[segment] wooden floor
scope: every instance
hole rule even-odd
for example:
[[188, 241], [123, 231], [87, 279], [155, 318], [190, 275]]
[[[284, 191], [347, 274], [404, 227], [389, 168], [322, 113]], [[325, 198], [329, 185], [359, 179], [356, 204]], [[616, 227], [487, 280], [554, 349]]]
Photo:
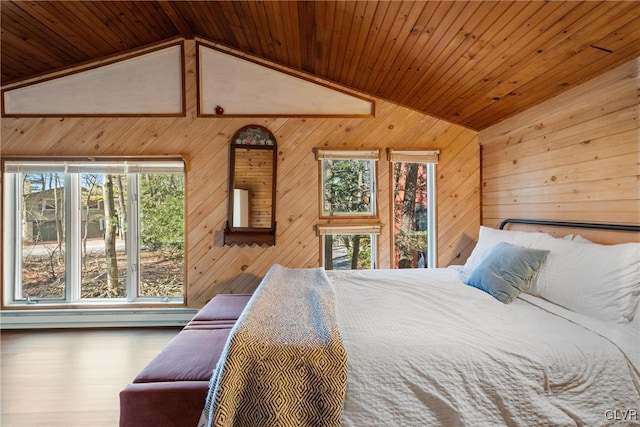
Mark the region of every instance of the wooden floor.
[[9, 331], [0, 333], [0, 426], [5, 427], [24, 427], [119, 426], [119, 391], [181, 330], [174, 328], [130, 329]]

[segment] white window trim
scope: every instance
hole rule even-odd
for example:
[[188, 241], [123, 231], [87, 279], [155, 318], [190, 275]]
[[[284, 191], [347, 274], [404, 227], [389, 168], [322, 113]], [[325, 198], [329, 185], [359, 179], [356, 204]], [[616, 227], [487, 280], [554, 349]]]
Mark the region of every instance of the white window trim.
[[48, 171], [64, 173], [65, 185], [65, 227], [67, 234], [65, 241], [65, 294], [63, 298], [44, 298], [37, 301], [37, 307], [44, 308], [51, 306], [74, 304], [103, 305], [125, 303], [149, 303], [168, 302], [173, 304], [183, 303], [184, 298], [173, 297], [168, 300], [164, 297], [140, 296], [139, 255], [140, 245], [138, 203], [137, 191], [128, 192], [130, 207], [127, 213], [129, 231], [127, 235], [128, 254], [127, 259], [127, 298], [81, 298], [80, 293], [81, 268], [80, 259], [77, 253], [80, 249], [82, 217], [80, 203], [81, 186], [79, 180], [79, 173], [128, 173], [128, 188], [137, 188], [138, 173], [185, 172], [185, 167], [183, 158], [164, 158], [163, 161], [151, 160], [119, 160], [90, 162], [85, 159], [74, 161], [5, 161], [3, 178], [4, 188], [4, 239], [3, 243], [4, 271], [4, 306], [24, 306], [33, 304], [29, 299], [16, 298], [22, 294], [22, 280], [20, 272], [22, 267], [22, 236], [23, 228], [19, 214], [22, 210], [21, 181], [20, 177], [23, 173]]
[[427, 210], [428, 225], [428, 230], [433, 231], [427, 233], [427, 247], [429, 248], [427, 256], [427, 268], [433, 268], [437, 267], [437, 239], [436, 200], [435, 173], [436, 163], [427, 163], [427, 182], [426, 184], [428, 189], [434, 189], [434, 191], [427, 191], [427, 205], [430, 207], [434, 207]]
[[[320, 203], [321, 215], [323, 218], [340, 217], [359, 217], [376, 218], [378, 217], [377, 206], [377, 169], [375, 166], [375, 162], [372, 162], [372, 170], [370, 174], [370, 185], [371, 189], [369, 205], [370, 206], [370, 210], [366, 212], [326, 212], [324, 206], [324, 198], [325, 188], [323, 168], [324, 168], [322, 161], [326, 159], [320, 159], [321, 176], [320, 179]], [[370, 161], [373, 159], [338, 159], [342, 160]]]
[[[427, 224], [428, 229], [433, 231], [427, 233], [427, 246], [429, 249], [427, 255], [427, 268], [433, 268], [437, 267], [437, 242], [436, 201], [436, 191], [429, 191], [429, 189], [435, 189], [435, 169], [439, 159], [440, 150], [434, 150], [396, 149], [388, 149], [388, 157], [390, 163], [398, 162], [411, 163], [422, 163], [426, 164], [426, 170], [427, 178], [426, 182], [427, 188], [427, 206], [434, 207], [434, 209], [427, 209]], [[391, 238], [393, 242], [393, 227], [391, 227]], [[389, 191], [394, 192], [393, 187]]]
[[4, 210], [4, 221], [3, 228], [4, 232], [3, 253], [3, 263], [5, 270], [3, 276], [5, 281], [4, 285], [4, 306], [12, 302], [13, 296], [21, 294], [21, 281], [16, 279], [16, 272], [20, 270], [22, 262], [22, 254], [12, 249], [16, 247], [17, 243], [22, 237], [22, 227], [19, 220], [18, 212], [22, 212], [22, 198], [17, 196], [18, 187], [16, 183], [15, 175], [5, 175], [3, 183], [4, 187], [4, 198], [3, 202]]
[[[355, 149], [333, 148], [321, 148], [317, 147], [315, 150], [316, 160], [320, 162], [320, 193], [319, 197], [320, 209], [320, 216], [324, 218], [335, 217], [361, 217], [378, 218], [377, 205], [377, 167], [376, 162], [380, 160], [380, 149]], [[370, 161], [372, 168], [370, 176], [370, 184], [371, 190], [369, 207], [371, 207], [370, 212], [325, 212], [324, 203], [325, 186], [324, 179], [324, 160], [342, 160], [365, 161]]]

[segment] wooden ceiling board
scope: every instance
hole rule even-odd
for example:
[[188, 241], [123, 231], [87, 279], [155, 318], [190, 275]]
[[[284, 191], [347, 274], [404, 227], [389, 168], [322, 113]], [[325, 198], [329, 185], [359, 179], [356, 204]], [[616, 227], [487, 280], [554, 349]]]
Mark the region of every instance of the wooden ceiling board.
[[[282, 14], [282, 4], [278, 2], [264, 2], [265, 13], [269, 16], [273, 16], [275, 21], [280, 23], [280, 25], [269, 25], [269, 32], [272, 42], [272, 48], [274, 53], [274, 57], [281, 58], [283, 63], [289, 63], [291, 60], [288, 53], [296, 50], [292, 43], [291, 48], [289, 48], [281, 41], [288, 39], [287, 34], [295, 31], [295, 27], [288, 17], [286, 22]], [[299, 41], [299, 38], [293, 38], [290, 42]]]
[[[615, 53], [607, 53], [592, 47], [594, 40], [599, 40], [604, 33], [603, 27], [608, 23], [613, 28], [622, 23], [626, 23], [630, 19], [628, 9], [618, 7], [611, 8], [596, 19], [575, 32], [571, 38], [567, 38], [552, 48], [543, 51], [529, 63], [524, 64], [511, 70], [509, 75], [510, 79], [501, 81], [499, 85], [491, 90], [492, 96], [500, 99], [492, 104], [493, 108], [477, 109], [468, 108], [462, 112], [474, 110], [473, 114], [468, 116], [470, 121], [493, 121], [495, 117], [499, 117], [505, 114], [506, 110], [523, 111], [529, 103], [523, 103], [518, 95], [508, 106], [499, 105], [502, 98], [514, 94], [527, 94], [529, 100], [533, 99], [535, 103], [542, 101], [545, 88], [554, 85], [556, 90], [560, 91], [564, 86], [575, 86], [586, 81], [594, 76], [589, 65]], [[565, 67], [569, 67], [575, 71], [568, 76], [565, 72]], [[630, 26], [634, 29], [638, 28], [637, 22], [632, 22]], [[605, 59], [610, 62], [610, 57]]]
[[281, 9], [281, 4], [277, 2], [265, 2], [264, 6], [267, 11], [266, 14], [274, 17], [275, 20], [281, 22], [281, 25], [269, 26], [269, 32], [272, 43], [274, 57], [282, 59], [277, 62], [290, 63], [291, 59], [288, 54], [289, 50], [294, 52], [295, 48], [288, 49], [283, 45], [282, 40], [287, 40], [287, 34], [293, 32], [295, 27], [292, 26], [289, 17], [284, 18]]
[[345, 70], [343, 69], [341, 81], [345, 81], [347, 85], [352, 86], [356, 73], [362, 66], [361, 62], [363, 54], [365, 51], [365, 44], [371, 31], [373, 24], [373, 20], [378, 8], [379, 3], [359, 3], [365, 6], [361, 13], [356, 10], [358, 21], [358, 32], [352, 31], [351, 43], [349, 49], [351, 56], [350, 66]]
[[[515, 72], [532, 66], [541, 54], [566, 39], [566, 27], [572, 23], [565, 18], [572, 17], [579, 19], [582, 15], [578, 13], [569, 15], [567, 11], [572, 5], [555, 9], [558, 3], [550, 2], [541, 3], [531, 2], [528, 7], [537, 9], [536, 11], [522, 10], [510, 20], [507, 18], [510, 24], [498, 34], [498, 39], [492, 41], [490, 45], [498, 47], [480, 63], [487, 65], [479, 73], [468, 78], [465, 83], [453, 83], [454, 90], [448, 96], [437, 96], [435, 109], [441, 111], [444, 117], [456, 116], [469, 123], [469, 116], [475, 112], [492, 107], [506, 96], [510, 97], [509, 102], [514, 103], [517, 93], [510, 91], [498, 91], [507, 82], [521, 83], [523, 81], [513, 77]], [[511, 35], [505, 40], [505, 34]], [[549, 85], [548, 80], [543, 83]]]
[[[7, 4], [8, 8], [2, 7], [2, 28], [9, 28], [13, 25], [18, 25], [22, 22], [30, 20], [34, 20], [39, 31], [31, 34], [22, 33], [22, 42], [36, 43], [41, 46], [48, 41], [53, 42], [50, 53], [45, 48], [44, 55], [45, 58], [54, 52], [61, 60], [60, 62], [61, 66], [66, 63], [74, 61], [75, 57], [85, 55], [82, 51], [90, 46], [85, 40], [76, 40], [76, 43], [70, 44], [63, 34], [69, 32], [61, 28], [54, 15], [42, 7], [43, 4], [32, 2], [23, 5], [20, 9]], [[11, 43], [4, 43], [3, 48], [15, 46]], [[8, 32], [3, 32], [3, 37], [15, 35]], [[63, 45], [69, 45], [66, 49], [59, 48]], [[32, 40], [27, 40], [30, 36]], [[10, 20], [10, 23], [4, 19]], [[20, 35], [19, 31], [16, 35]], [[89, 59], [88, 55], [85, 59]]]
[[[425, 85], [425, 90], [421, 95], [421, 104], [416, 101], [416, 105], [426, 105], [432, 106], [444, 99], [456, 100], [465, 94], [459, 91], [457, 83], [462, 81], [467, 76], [472, 76], [476, 68], [481, 62], [483, 57], [494, 50], [490, 42], [509, 20], [505, 18], [511, 6], [500, 1], [483, 20], [481, 25], [471, 29], [462, 35], [466, 38], [459, 44], [467, 49], [450, 55], [444, 66], [439, 67], [435, 76], [429, 80], [428, 85]], [[395, 97], [400, 95], [391, 94]], [[455, 110], [452, 115], [456, 114]]]
[[[484, 17], [483, 11], [488, 11], [488, 8], [480, 9], [481, 2], [472, 2], [468, 5], [457, 1], [442, 21], [440, 28], [442, 32], [441, 36], [435, 37], [437, 41], [429, 56], [430, 63], [427, 67], [423, 67], [419, 74], [414, 74], [414, 78], [418, 77], [417, 81], [410, 81], [405, 84], [405, 88], [416, 87], [427, 88], [431, 83], [438, 78], [439, 73], [445, 70], [443, 59], [449, 57], [454, 49], [467, 39], [468, 41], [467, 31], [463, 28], [469, 18], [474, 14], [477, 18], [476, 22], [480, 22]], [[420, 92], [415, 98], [414, 102], [421, 100], [425, 96]], [[391, 98], [392, 94], [384, 92], [384, 96]], [[399, 76], [395, 80], [404, 80]]]
[[[593, 77], [600, 74], [600, 70], [605, 66], [614, 68], [628, 62], [626, 59], [622, 59], [617, 63], [612, 64], [609, 58], [601, 57], [601, 58], [584, 64], [576, 73], [576, 78], [580, 78], [576, 82], [576, 84], [583, 83], [589, 80]], [[548, 83], [545, 85], [544, 81], [538, 80], [533, 81], [528, 87], [523, 87], [522, 90], [533, 92], [549, 90], [549, 87], [560, 90], [564, 87], [570, 85], [557, 78], [550, 81], [561, 82], [551, 85]], [[501, 111], [498, 110], [494, 113], [500, 115], [507, 107], [509, 110], [514, 109], [521, 111], [526, 110], [530, 105], [521, 99], [520, 102], [506, 106], [502, 106]], [[632, 52], [637, 52], [638, 47], [635, 41], [618, 50], [621, 53], [625, 51]], [[606, 61], [606, 65], [601, 63]], [[630, 24], [633, 26], [636, 24]]]
[[[48, 58], [41, 55], [39, 59], [37, 51], [31, 55], [27, 55], [20, 47], [23, 43], [22, 39], [10, 34], [2, 37], [5, 44], [0, 48], [3, 62], [1, 69], [2, 79], [6, 81], [10, 80], [26, 78], [30, 76], [36, 75], [41, 73], [43, 69], [41, 63]], [[60, 63], [59, 67], [64, 66]]]
[[[273, 39], [271, 33], [271, 29], [275, 25], [270, 25], [263, 2], [248, 2], [243, 4], [248, 11], [247, 15], [253, 18], [254, 23], [254, 27], [257, 31], [254, 33], [254, 37], [260, 45], [261, 56], [272, 59], [276, 59]], [[273, 19], [272, 24], [278, 25]]]
[[[140, 30], [134, 32], [134, 36], [140, 39], [140, 43], [147, 44], [151, 42], [148, 38], [149, 34], [154, 39], [167, 39], [182, 35], [182, 33], [172, 18], [158, 1], [133, 1], [125, 3], [124, 7], [128, 9], [129, 13], [127, 15], [130, 20], [123, 25], [117, 25], [119, 29], [124, 30], [132, 26]], [[117, 1], [106, 1], [105, 4], [114, 9], [114, 17], [117, 12], [123, 13], [122, 8]]]
[[[351, 2], [340, 1], [336, 1], [335, 6], [334, 18], [331, 26], [332, 34], [329, 51], [329, 63], [327, 69], [327, 74], [322, 76], [331, 79], [329, 80], [337, 81], [334, 75], [332, 75], [332, 70], [334, 70], [339, 59], [340, 46], [342, 37], [342, 35], [338, 29], [341, 27], [346, 17], [345, 8], [349, 6]], [[315, 72], [319, 74], [319, 71]]]
[[5, 86], [180, 37], [189, 39], [196, 37], [346, 86], [476, 130], [481, 130], [635, 58], [640, 57], [640, 1], [449, 1], [373, 0], [365, 1], [333, 0], [303, 1], [171, 1], [31, 1], [3, 0], [0, 4], [1, 41], [0, 45], [1, 84]]
[[488, 33], [483, 37], [476, 38], [477, 42], [474, 44], [473, 57], [453, 76], [449, 76], [448, 87], [435, 83], [426, 94], [433, 104], [448, 105], [449, 100], [459, 100], [465, 102], [470, 90], [476, 85], [484, 81], [489, 81], [495, 68], [501, 64], [506, 55], [506, 51], [509, 45], [509, 38], [505, 38], [504, 34], [508, 34], [517, 29], [526, 27], [526, 20], [534, 11], [529, 11], [534, 5], [529, 4], [524, 8], [512, 3]]
[[381, 89], [386, 93], [391, 94], [399, 100], [400, 94], [409, 82], [413, 84], [432, 63], [430, 55], [437, 43], [437, 38], [432, 35], [437, 24], [444, 19], [453, 3], [446, 2], [436, 2], [432, 3], [428, 3], [416, 24], [412, 29], [412, 39], [415, 40], [412, 48], [408, 52], [397, 71], [406, 70], [406, 82], [400, 79], [388, 79], [385, 86]]
[[379, 59], [378, 52], [380, 52], [385, 39], [384, 35], [391, 26], [391, 22], [395, 19], [396, 11], [391, 8], [389, 2], [382, 2], [377, 5], [376, 13], [373, 16], [367, 37], [367, 49], [361, 52], [357, 72], [352, 74], [352, 86], [363, 86], [370, 72], [375, 66]]
[[190, 40], [194, 38], [194, 35], [189, 25], [185, 22], [184, 17], [180, 15], [176, 9], [173, 4], [168, 1], [160, 0], [156, 2], [158, 6], [161, 10], [171, 22], [181, 35], [184, 39]]
[[242, 37], [246, 40], [247, 52], [272, 60], [275, 59], [267, 57], [263, 51], [260, 41], [260, 34], [263, 29], [259, 29], [254, 21], [254, 17], [249, 14], [248, 8], [244, 2], [231, 2], [230, 7], [232, 8], [226, 13], [237, 17], [240, 21], [238, 27]]
[[[176, 15], [183, 21], [193, 35], [204, 35], [204, 30], [203, 29], [208, 21], [209, 23], [210, 21], [211, 31], [218, 31], [216, 40], [220, 40], [220, 36], [231, 33], [226, 21], [222, 21], [224, 25], [224, 29], [218, 24], [213, 24], [212, 16], [211, 14], [215, 7], [220, 8], [221, 4], [227, 2], [216, 2], [216, 4], [211, 7], [204, 9], [199, 13], [194, 13], [195, 11], [190, 5], [189, 1], [174, 2], [164, 1], [161, 1], [163, 10], [171, 7]], [[224, 41], [228, 44], [232, 44], [226, 40]]]
[[[586, 52], [588, 54], [597, 53], [600, 57], [604, 52], [594, 50], [589, 46], [604, 34], [601, 29], [603, 25], [607, 24], [617, 27], [623, 17], [619, 16], [622, 12], [618, 12], [618, 8], [612, 8], [597, 17], [599, 18], [588, 23], [568, 37], [553, 45], [551, 43], [537, 51], [538, 55], [533, 56], [529, 62], [521, 62], [514, 73], [510, 74], [510, 79], [503, 91], [510, 90], [509, 83], [514, 87], [523, 82], [528, 82], [545, 73], [550, 74], [559, 68], [564, 68], [573, 61], [577, 60], [578, 56]], [[574, 67], [578, 72], [581, 67]], [[616, 17], [613, 12], [616, 12]]]
[[[142, 26], [140, 23], [130, 11], [130, 5], [124, 4], [119, 6], [119, 10], [114, 10], [108, 3], [97, 1], [90, 4], [84, 3], [83, 6], [87, 9], [83, 11], [82, 16], [78, 16], [78, 23], [83, 23], [96, 29], [95, 34], [96, 37], [103, 36], [104, 42], [112, 46], [134, 46], [141, 42], [137, 37], [138, 28], [146, 31], [150, 26]], [[150, 22], [153, 18], [153, 13], [147, 15], [145, 22]], [[136, 31], [126, 31], [129, 28], [136, 28]], [[128, 28], [119, 28], [124, 26], [125, 22]], [[91, 18], [84, 18], [87, 16]]]
[[265, 48], [263, 39], [269, 39], [268, 30], [260, 25], [259, 17], [252, 14], [249, 2], [232, 2], [233, 6], [238, 17], [242, 20], [241, 27], [242, 30], [249, 43], [250, 48], [250, 52], [258, 56], [271, 60], [278, 60], [273, 55], [269, 55], [268, 51]]
[[[466, 118], [460, 110], [461, 106], [468, 106], [471, 98], [485, 106], [491, 98], [487, 92], [488, 88], [478, 92], [487, 96], [478, 96], [475, 89], [500, 79], [501, 67], [508, 70], [511, 66], [509, 61], [522, 50], [527, 47], [517, 44], [524, 41], [525, 35], [531, 31], [531, 17], [538, 17], [539, 5], [530, 2], [523, 8], [509, 8], [500, 18], [500, 22], [504, 25], [497, 24], [498, 32], [490, 32], [484, 44], [470, 63], [471, 67], [467, 68], [456, 74], [450, 83], [450, 87], [445, 93], [438, 84], [434, 84], [435, 93], [426, 93], [435, 105], [439, 105], [439, 110], [447, 117], [459, 117], [461, 121]], [[428, 100], [423, 100], [417, 105], [423, 105]]]
[[[74, 59], [71, 55], [55, 46], [48, 50], [42, 46], [46, 39], [42, 34], [47, 32], [37, 32], [25, 31], [21, 23], [32, 19], [31, 15], [19, 8], [7, 7], [3, 3], [1, 24], [2, 28], [2, 37], [0, 49], [2, 50], [2, 73], [4, 77], [8, 71], [4, 68], [7, 62], [11, 69], [18, 70], [15, 77], [22, 78], [41, 73], [48, 68], [60, 68], [66, 66]], [[5, 61], [5, 55], [11, 55], [15, 61]], [[34, 24], [40, 28], [39, 23]]]
[[[236, 5], [232, 2], [220, 2], [215, 4], [221, 8], [218, 12], [215, 8], [210, 11], [212, 16], [211, 19], [216, 19], [215, 24], [211, 25], [207, 25], [207, 20], [200, 27], [196, 27], [196, 34], [202, 34], [203, 36], [230, 46], [235, 46], [240, 50], [251, 53], [253, 53], [252, 44], [244, 32], [243, 25], [248, 25], [248, 22], [243, 22], [241, 16], [236, 11]], [[218, 35], [219, 31], [223, 33]]]
[[597, 43], [590, 47], [600, 50], [605, 49], [618, 53], [618, 50], [627, 48], [628, 47], [638, 47], [639, 41], [640, 26], [636, 20], [630, 20], [613, 33], [608, 34], [598, 41]]
[[380, 96], [385, 96], [378, 90], [383, 81], [393, 74], [392, 65], [415, 24], [417, 18], [426, 4], [425, 2], [403, 2], [398, 4], [397, 12], [391, 26], [387, 32], [382, 34], [385, 38], [381, 50], [381, 54], [373, 51], [372, 55], [377, 55], [379, 59], [375, 64], [366, 84], [362, 87], [366, 92], [373, 93]]
[[[100, 7], [100, 2], [90, 3], [84, 2], [80, 2], [76, 5], [72, 5], [64, 2], [46, 2], [46, 8], [52, 8], [52, 13], [57, 13], [58, 16], [65, 16], [65, 21], [70, 24], [65, 30], [73, 33], [72, 29], [76, 29], [90, 44], [99, 50], [110, 50], [110, 53], [116, 52], [120, 48], [127, 46], [136, 46], [131, 40], [127, 45], [115, 31], [117, 30], [116, 20], [108, 14], [105, 14]], [[127, 15], [123, 14], [117, 18], [124, 24]], [[132, 33], [129, 37], [133, 38]]]
[[343, 32], [349, 35], [345, 38], [347, 42], [343, 50], [344, 54], [342, 63], [340, 68], [335, 70], [338, 80], [347, 82], [349, 74], [352, 74], [353, 67], [357, 66], [357, 61], [362, 52], [362, 44], [363, 40], [358, 41], [360, 35], [364, 36], [370, 27], [374, 10], [377, 5], [369, 2], [355, 2], [356, 5], [350, 27], [344, 28]]

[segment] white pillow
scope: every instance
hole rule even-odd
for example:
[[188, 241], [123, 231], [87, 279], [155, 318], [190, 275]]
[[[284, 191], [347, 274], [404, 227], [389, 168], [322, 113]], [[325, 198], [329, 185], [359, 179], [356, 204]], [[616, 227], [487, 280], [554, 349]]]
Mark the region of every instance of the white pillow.
[[541, 266], [529, 289], [525, 291], [542, 297], [565, 308], [600, 319], [622, 323], [628, 322], [632, 318], [640, 300], [640, 243], [629, 243], [614, 245], [586, 244], [582, 241], [558, 239], [547, 239], [535, 243], [533, 247], [537, 249], [545, 249], [550, 251], [545, 263]]
[[537, 248], [537, 244], [548, 239], [555, 239], [547, 233], [503, 230], [480, 226], [478, 242], [464, 265], [461, 274], [461, 279], [466, 283], [473, 272], [485, 259], [493, 247], [502, 242], [506, 242], [518, 246], [530, 248]]

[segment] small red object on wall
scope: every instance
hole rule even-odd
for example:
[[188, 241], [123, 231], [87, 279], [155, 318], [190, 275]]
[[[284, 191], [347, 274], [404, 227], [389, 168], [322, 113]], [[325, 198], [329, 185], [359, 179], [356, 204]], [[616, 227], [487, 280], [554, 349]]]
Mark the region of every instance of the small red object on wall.
[[216, 105], [215, 109], [215, 113], [218, 115], [222, 115], [224, 113], [224, 109], [219, 105]]

